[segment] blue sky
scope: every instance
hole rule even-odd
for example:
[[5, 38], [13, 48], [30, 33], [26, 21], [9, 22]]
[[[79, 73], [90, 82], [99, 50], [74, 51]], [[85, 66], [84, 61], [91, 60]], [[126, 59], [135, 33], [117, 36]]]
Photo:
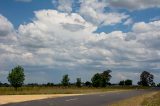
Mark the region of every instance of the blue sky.
[[[55, 4], [52, 3], [52, 0], [40, 0], [38, 1], [34, 0], [31, 2], [25, 2], [13, 0], [2, 0], [0, 6], [0, 13], [7, 17], [14, 25], [16, 27], [17, 27], [21, 24], [28, 22], [29, 22], [33, 19], [34, 15], [34, 11], [36, 11], [44, 9], [56, 9], [57, 5], [58, 7], [58, 2], [59, 1], [55, 0]], [[135, 22], [142, 22], [140, 21], [148, 22], [152, 19], [159, 16], [159, 13], [160, 9], [158, 8], [148, 8], [150, 9], [146, 9], [137, 11], [129, 11], [125, 9], [113, 10], [114, 11], [117, 11], [124, 12], [130, 15], [134, 21]], [[113, 26], [103, 26], [101, 30], [101, 27], [98, 32], [103, 32], [106, 27], [107, 30], [105, 31], [109, 31], [109, 32], [113, 30], [122, 30], [127, 31], [131, 28], [128, 28], [125, 30], [126, 27], [122, 24], [118, 24], [117, 26], [113, 28]], [[79, 2], [75, 2], [79, 0], [72, 1], [75, 3], [74, 6], [73, 11], [75, 12], [76, 10], [74, 8], [79, 8]], [[110, 8], [106, 8], [105, 12], [106, 11], [112, 11]]]
[[149, 0], [107, 0], [109, 1], [101, 0], [35, 0], [1, 0], [0, 3], [0, 50], [1, 54], [0, 59], [0, 81], [7, 82], [6, 76], [13, 67], [17, 65], [22, 65], [26, 70], [26, 83], [33, 82], [43, 83], [46, 82], [53, 82], [58, 83], [61, 79], [62, 75], [69, 74], [72, 82], [78, 77], [81, 77], [83, 81], [90, 80], [93, 73], [101, 72], [107, 69], [112, 69], [113, 79], [110, 81], [115, 83], [128, 78], [135, 80], [134, 83], [138, 81], [139, 74], [144, 70], [148, 70], [155, 75], [155, 81], [160, 82], [159, 76], [160, 62], [160, 50], [159, 46], [160, 34], [160, 1], [156, 0], [151, 1]]

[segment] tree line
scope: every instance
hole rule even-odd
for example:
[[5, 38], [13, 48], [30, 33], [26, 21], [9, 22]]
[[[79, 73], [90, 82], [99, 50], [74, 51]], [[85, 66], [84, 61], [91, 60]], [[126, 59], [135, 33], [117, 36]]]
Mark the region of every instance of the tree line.
[[[105, 70], [107, 71], [103, 71], [102, 73], [98, 73], [94, 74], [92, 78], [91, 77], [91, 82], [88, 81], [84, 83], [81, 80], [81, 78], [77, 78], [76, 81], [76, 83], [72, 84], [70, 83], [70, 79], [68, 75], [69, 74], [64, 75], [61, 81], [61, 84], [58, 85], [63, 86], [67, 87], [65, 86], [76, 85], [78, 87], [85, 86], [92, 87], [90, 86], [95, 87], [104, 87], [112, 85], [110, 82], [111, 77], [112, 79], [111, 72], [113, 71], [109, 70]], [[10, 83], [10, 85], [6, 83], [4, 83], [4, 84], [0, 82], [0, 86], [13, 86], [16, 90], [19, 86], [20, 87], [24, 85], [25, 76], [24, 69], [22, 66], [16, 66], [16, 67], [12, 69], [9, 73], [7, 78], [9, 83]], [[143, 86], [155, 86], [154, 80], [153, 82], [154, 76], [152, 74], [147, 71], [143, 71], [140, 75], [140, 81], [136, 84]], [[119, 85], [123, 86], [126, 85], [130, 86], [132, 85], [132, 81], [131, 79], [128, 79], [120, 81], [119, 82], [118, 86]], [[33, 84], [29, 84], [26, 86], [54, 86], [54, 83], [49, 83], [40, 85], [35, 83], [31, 83]], [[160, 84], [157, 84], [157, 86], [160, 86]]]

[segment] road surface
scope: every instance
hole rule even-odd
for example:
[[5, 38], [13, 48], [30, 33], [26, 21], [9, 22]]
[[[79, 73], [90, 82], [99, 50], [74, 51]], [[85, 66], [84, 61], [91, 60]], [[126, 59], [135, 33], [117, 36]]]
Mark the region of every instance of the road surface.
[[63, 97], [57, 98], [53, 98], [52, 100], [52, 98], [41, 100], [30, 101], [26, 102], [10, 104], [2, 105], [3, 106], [106, 106], [114, 102], [125, 99], [135, 96], [151, 92], [151, 90], [131, 90], [133, 91], [117, 92], [104, 93], [94, 94], [85, 95], [77, 96]]

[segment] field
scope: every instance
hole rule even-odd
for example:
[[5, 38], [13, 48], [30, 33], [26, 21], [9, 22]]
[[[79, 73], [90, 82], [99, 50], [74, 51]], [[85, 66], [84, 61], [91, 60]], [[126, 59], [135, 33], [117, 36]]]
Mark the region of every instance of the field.
[[108, 87], [102, 88], [86, 87], [79, 87], [81, 88], [75, 87], [22, 87], [20, 88], [16, 91], [14, 88], [10, 87], [0, 87], [0, 95], [23, 95], [38, 94], [77, 94], [90, 93], [103, 92], [112, 91], [123, 90], [138, 89], [145, 89], [148, 87], [144, 87], [128, 86], [110, 86]]

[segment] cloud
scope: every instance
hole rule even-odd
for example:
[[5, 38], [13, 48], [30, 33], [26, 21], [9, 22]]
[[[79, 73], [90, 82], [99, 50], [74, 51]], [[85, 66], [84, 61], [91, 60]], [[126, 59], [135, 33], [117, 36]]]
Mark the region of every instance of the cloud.
[[[58, 0], [58, 5], [57, 9], [60, 11], [71, 13], [72, 11], [72, 0]], [[54, 1], [52, 1], [54, 5], [55, 1], [53, 0]]]
[[130, 10], [140, 10], [150, 8], [157, 8], [155, 7], [159, 8], [160, 6], [160, 1], [158, 0], [151, 0], [153, 1], [149, 0], [110, 0], [108, 1], [102, 0], [107, 3], [109, 7], [118, 8], [122, 8]]
[[[156, 53], [156, 51], [158, 52], [157, 49], [160, 49], [158, 45], [160, 45], [159, 41], [158, 41], [160, 38], [160, 33], [159, 35], [160, 31], [159, 33], [160, 25], [160, 21], [155, 21], [147, 23], [143, 22], [135, 23], [133, 26], [132, 31], [133, 29], [134, 34], [136, 37], [137, 41], [142, 43], [148, 48], [152, 50], [153, 49], [154, 51], [154, 48]], [[158, 53], [157, 54], [158, 57]]]
[[1, 43], [10, 42], [17, 40], [17, 39], [16, 35], [15, 37], [16, 33], [13, 26], [11, 22], [9, 22], [7, 18], [6, 18], [2, 15], [0, 13], [0, 27], [1, 25], [0, 30], [0, 41]]
[[158, 31], [160, 27], [160, 21], [156, 21], [148, 23], [143, 22], [139, 22], [134, 24], [132, 30], [135, 32], [140, 32], [138, 33], [143, 32], [145, 32]]
[[[60, 77], [63, 73], [68, 73], [74, 78], [79, 75], [83, 78], [81, 79], [89, 80], [92, 75], [97, 72], [101, 72], [107, 69], [111, 69], [115, 73], [117, 77], [112, 80], [117, 81], [120, 79], [129, 78], [133, 74], [139, 73], [144, 70], [150, 70], [154, 73], [157, 73], [160, 67], [159, 65], [160, 59], [159, 36], [160, 38], [160, 21], [155, 21], [147, 23], [143, 22], [138, 22], [133, 25], [132, 31], [125, 33], [121, 31], [113, 31], [110, 33], [94, 33], [97, 28], [97, 25], [87, 21], [82, 16], [77, 13], [62, 13], [55, 10], [41, 10], [35, 12], [35, 16], [31, 22], [25, 24], [21, 24], [16, 32], [12, 25], [5, 17], [1, 18], [2, 22], [9, 23], [3, 26], [11, 26], [13, 27], [8, 27], [4, 30], [13, 30], [15, 31], [8, 31], [9, 36], [16, 36], [17, 40], [12, 42], [8, 42], [8, 41], [1, 43], [0, 48], [0, 66], [0, 70], [7, 71], [11, 69], [15, 65], [19, 64], [25, 67], [27, 75], [27, 82], [31, 81], [36, 80], [35, 82], [40, 82], [47, 81], [52, 79], [52, 75], [56, 71]], [[41, 80], [36, 78], [35, 79], [30, 77], [31, 73], [35, 76], [37, 72], [42, 77]], [[43, 78], [43, 75], [47, 76], [47, 78]], [[6, 22], [3, 20], [7, 20]], [[126, 74], [124, 73], [129, 72]]]
[[87, 21], [92, 23], [96, 25], [114, 25], [122, 22], [122, 20], [127, 19], [129, 16], [124, 13], [110, 12], [105, 12], [105, 7], [107, 6], [106, 3], [105, 3], [101, 1], [96, 0], [92, 0], [88, 1], [84, 0], [81, 3], [80, 9], [79, 11], [80, 15], [82, 15]]
[[66, 29], [67, 29], [74, 32], [75, 31], [84, 29], [84, 26], [75, 24], [70, 24], [66, 23], [68, 24], [63, 24], [63, 28]]
[[129, 25], [133, 24], [133, 19], [132, 18], [128, 18], [123, 24], [125, 25]]
[[106, 15], [104, 21], [104, 23], [102, 24], [107, 25], [114, 25], [120, 23], [124, 20], [128, 18], [130, 16], [123, 13], [109, 13], [107, 14]]
[[0, 31], [0, 36], [6, 36], [13, 31], [13, 25], [9, 22], [7, 18], [6, 18], [0, 14], [0, 26], [1, 24]]
[[157, 16], [151, 19], [149, 20], [152, 21], [156, 21], [160, 20], [160, 16]]
[[112, 73], [113, 77], [112, 78], [117, 80], [113, 81], [114, 83], [118, 83], [122, 80], [131, 79], [133, 82], [133, 84], [137, 84], [138, 80], [139, 82], [139, 77], [141, 73], [139, 72], [115, 72], [117, 73], [113, 72]]
[[[160, 1], [158, 0], [151, 0], [153, 1], [149, 0], [76, 0], [78, 1], [70, 0], [66, 0], [68, 1], [62, 0], [58, 0], [59, 2], [59, 9], [63, 11], [66, 11], [71, 12], [72, 10], [72, 3], [75, 2], [76, 2], [76, 3], [81, 5], [81, 7], [85, 7], [87, 10], [85, 11], [92, 11], [92, 13], [94, 13], [93, 11], [103, 11], [104, 8], [107, 7], [114, 9], [126, 9], [132, 11], [138, 10], [142, 10], [150, 8], [160, 8]], [[87, 8], [86, 7], [88, 6], [88, 8]], [[95, 10], [92, 10], [93, 9]]]

